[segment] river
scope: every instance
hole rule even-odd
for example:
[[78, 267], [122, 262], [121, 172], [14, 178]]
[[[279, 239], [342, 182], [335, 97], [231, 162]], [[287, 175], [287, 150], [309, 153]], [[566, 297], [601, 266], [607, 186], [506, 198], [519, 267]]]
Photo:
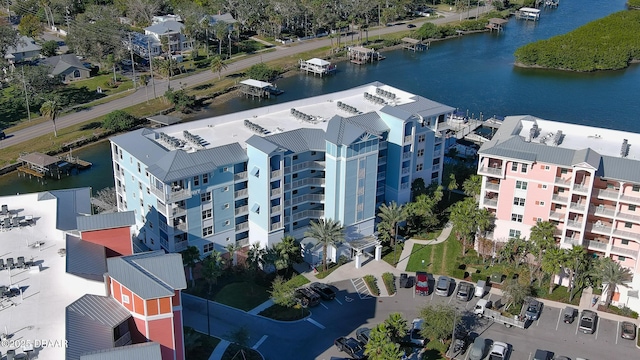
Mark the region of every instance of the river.
[[[380, 81], [469, 112], [477, 117], [482, 112], [483, 116], [528, 114], [547, 119], [636, 132], [640, 132], [640, 100], [640, 65], [635, 64], [624, 70], [593, 73], [574, 73], [536, 69], [514, 68], [514, 51], [524, 44], [568, 32], [586, 23], [624, 9], [626, 0], [563, 0], [557, 9], [543, 10], [539, 22], [510, 19], [503, 33], [482, 33], [462, 36], [455, 39], [432, 43], [428, 51], [414, 53], [406, 50], [383, 51], [387, 59], [376, 64], [359, 66], [344, 62], [338, 62], [338, 72], [330, 77], [321, 78], [300, 74], [278, 80], [276, 85], [286, 92], [274, 99], [260, 101], [237, 97], [225, 103], [198, 113], [193, 119], [214, 116], [256, 107], [342, 90], [373, 81]], [[85, 186], [91, 186], [95, 191], [113, 184], [109, 146], [104, 142], [73, 153], [95, 165], [90, 170], [59, 180], [48, 180], [46, 184], [18, 177], [15, 173], [0, 177], [0, 195]]]

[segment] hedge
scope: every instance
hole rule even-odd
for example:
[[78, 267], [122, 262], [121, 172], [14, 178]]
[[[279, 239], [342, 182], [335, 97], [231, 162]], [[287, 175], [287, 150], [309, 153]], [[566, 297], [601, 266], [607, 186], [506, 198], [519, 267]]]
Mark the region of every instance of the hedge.
[[380, 291], [377, 284], [376, 279], [373, 275], [365, 275], [363, 278], [369, 289], [372, 295], [376, 296], [380, 296]]
[[388, 295], [392, 295], [396, 293], [395, 280], [395, 275], [389, 272], [385, 272], [382, 276], [382, 278], [387, 290]]
[[488, 280], [488, 276], [486, 274], [478, 273], [474, 273], [470, 275], [473, 282], [477, 283], [479, 280], [483, 280], [487, 281]]

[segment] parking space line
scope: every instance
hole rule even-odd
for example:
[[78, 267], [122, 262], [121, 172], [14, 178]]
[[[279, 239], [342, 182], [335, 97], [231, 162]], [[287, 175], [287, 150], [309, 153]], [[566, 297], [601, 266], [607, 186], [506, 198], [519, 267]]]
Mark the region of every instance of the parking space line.
[[[577, 321], [576, 324], [576, 328], [575, 335], [577, 336], [578, 331], [579, 327], [579, 325], [580, 321]], [[578, 320], [580, 320], [579, 318]]]
[[530, 353], [528, 359], [530, 360], [532, 355], [532, 353]]
[[341, 301], [340, 303], [340, 299], [339, 301], [338, 298], [333, 299], [336, 301], [341, 305], [343, 305]]
[[539, 320], [540, 322], [539, 316], [538, 319], [536, 321], [536, 328], [539, 324]]
[[562, 311], [559, 312], [561, 313], [559, 313], [556, 327], [556, 331], [557, 331], [559, 327], [559, 323], [562, 316]]
[[618, 344], [619, 335], [620, 327], [620, 323], [621, 322], [617, 321], [616, 337], [616, 344]]
[[449, 299], [448, 304], [450, 304], [453, 298], [453, 294]]
[[600, 327], [600, 325], [601, 325], [599, 320], [601, 319], [598, 319], [598, 322], [596, 326], [595, 339], [597, 340]]
[[306, 320], [316, 326], [322, 329], [323, 329], [327, 328], [323, 325], [319, 323], [311, 318], [307, 318]]
[[254, 350], [256, 350], [268, 337], [268, 335], [263, 335], [261, 339], [251, 348]]
[[431, 301], [433, 301], [434, 297], [434, 292], [436, 291], [432, 291], [431, 296]]
[[325, 304], [321, 303], [319, 304], [321, 305], [326, 309], [328, 310], [328, 308]]

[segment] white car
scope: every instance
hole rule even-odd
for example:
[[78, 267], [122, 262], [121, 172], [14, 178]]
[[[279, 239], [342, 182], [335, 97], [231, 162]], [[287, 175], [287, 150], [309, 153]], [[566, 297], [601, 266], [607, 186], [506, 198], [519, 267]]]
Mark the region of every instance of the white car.
[[495, 341], [494, 341], [491, 347], [489, 354], [488, 360], [506, 360], [507, 358], [508, 351], [509, 347], [509, 345], [503, 342]]

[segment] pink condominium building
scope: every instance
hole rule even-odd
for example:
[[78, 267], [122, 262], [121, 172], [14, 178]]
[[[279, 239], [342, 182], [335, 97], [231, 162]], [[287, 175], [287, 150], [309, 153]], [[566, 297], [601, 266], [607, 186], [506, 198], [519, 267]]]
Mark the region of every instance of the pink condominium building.
[[640, 134], [538, 119], [532, 116], [508, 116], [490, 142], [484, 143], [479, 152], [478, 174], [482, 176], [480, 207], [486, 208], [495, 215], [495, 229], [492, 236], [496, 241], [504, 241], [517, 236], [528, 238], [532, 227], [538, 220], [554, 222], [557, 226], [556, 240], [565, 248], [581, 244], [594, 256], [611, 258], [633, 271], [636, 275], [629, 287], [619, 287], [614, 297], [615, 302], [640, 311], [640, 300], [637, 293], [640, 288], [639, 264], [640, 238]]

